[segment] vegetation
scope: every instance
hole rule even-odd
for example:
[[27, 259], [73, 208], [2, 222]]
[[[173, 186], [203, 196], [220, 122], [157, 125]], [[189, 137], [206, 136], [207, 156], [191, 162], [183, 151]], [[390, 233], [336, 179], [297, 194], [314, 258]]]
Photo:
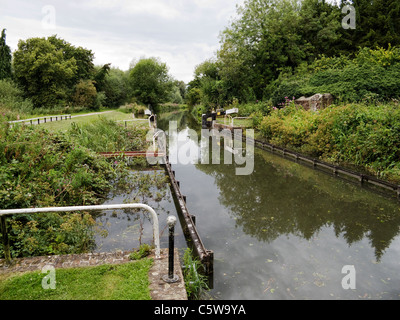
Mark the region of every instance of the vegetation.
[[[149, 199], [159, 202], [166, 196], [167, 176], [155, 172], [151, 174], [132, 171], [132, 165], [141, 166], [146, 165], [146, 159], [142, 158], [129, 162], [122, 157], [107, 160], [96, 153], [106, 151], [124, 151], [147, 150], [146, 137], [147, 129], [133, 126], [126, 128], [121, 124], [103, 117], [96, 116], [97, 120], [84, 123], [69, 123], [70, 129], [63, 131], [57, 130], [47, 131], [44, 126], [11, 126], [3, 120], [0, 133], [0, 150], [5, 150], [0, 159], [0, 204], [3, 209], [14, 208], [82, 205], [100, 204], [109, 193], [132, 192], [131, 197], [126, 201], [147, 203]], [[20, 257], [55, 254], [83, 253], [89, 251], [93, 246], [94, 233], [98, 231], [92, 214], [82, 212], [74, 214], [56, 214], [20, 215], [7, 218], [10, 244], [12, 257]], [[2, 246], [0, 248], [0, 256], [4, 255]]]
[[400, 48], [389, 45], [387, 49], [381, 47], [374, 49], [364, 48], [355, 53], [353, 59], [346, 56], [331, 57], [323, 56], [309, 64], [304, 63], [295, 69], [294, 72], [282, 72], [277, 79], [269, 84], [268, 88], [272, 104], [277, 105], [285, 101], [285, 97], [293, 97], [310, 96], [316, 93], [324, 93], [329, 92], [335, 97], [337, 101], [342, 103], [349, 102], [364, 102], [373, 103], [377, 101], [390, 101], [399, 97], [400, 75]]
[[50, 107], [60, 105], [66, 105], [68, 99], [71, 95], [70, 91], [81, 78], [86, 79], [93, 70], [93, 52], [82, 48], [77, 48], [62, 40], [52, 36], [47, 39], [43, 38], [32, 38], [25, 41], [20, 40], [17, 51], [14, 54], [14, 60], [15, 78], [19, 84], [23, 87], [27, 95], [32, 101], [36, 108], [43, 107]]
[[3, 118], [2, 120], [6, 119], [9, 120], [15, 120], [23, 115], [32, 113], [33, 107], [32, 102], [24, 97], [24, 91], [15, 82], [10, 79], [4, 79], [0, 81], [0, 113]]
[[0, 42], [0, 80], [4, 79], [11, 78], [12, 72], [12, 66], [11, 64], [12, 58], [10, 46], [6, 45], [6, 38], [5, 29], [3, 29], [1, 33]]
[[[393, 97], [396, 84], [398, 64], [385, 65], [372, 57], [376, 54], [388, 55], [397, 56], [400, 39], [396, 29], [400, 22], [399, 9], [400, 5], [398, 1], [373, 0], [339, 1], [338, 5], [327, 1], [307, 0], [247, 0], [237, 9], [238, 17], [221, 33], [220, 40], [221, 45], [216, 55], [197, 66], [193, 80], [189, 84], [187, 98], [190, 105], [202, 104], [206, 109], [231, 105], [236, 99], [240, 104], [261, 101], [268, 102], [274, 106], [284, 102], [284, 97], [297, 97], [301, 94], [325, 93], [316, 90], [331, 90], [337, 100], [356, 102], [368, 97], [372, 93], [379, 94], [379, 98], [385, 99]], [[342, 23], [346, 16], [341, 12], [347, 4], [353, 5], [356, 12], [356, 29], [343, 28]], [[325, 70], [315, 69], [319, 63], [331, 66]], [[368, 86], [366, 82], [371, 78], [375, 81]], [[380, 48], [372, 53], [368, 50]], [[340, 92], [332, 89], [342, 88]], [[381, 82], [377, 81], [383, 75]], [[358, 87], [360, 80], [362, 88]]]
[[[86, 205], [99, 203], [111, 187], [111, 182], [124, 174], [125, 168], [122, 162], [117, 165], [112, 164], [99, 156], [89, 149], [78, 144], [70, 139], [63, 133], [50, 133], [41, 127], [19, 126], [15, 125], [11, 127], [3, 120], [0, 125], [0, 155], [0, 205], [2, 209], [13, 208], [42, 207], [55, 206]], [[12, 257], [70, 253], [78, 253], [85, 252], [91, 247], [94, 221], [90, 215], [85, 213], [67, 214], [53, 214], [24, 215], [14, 216], [8, 218]]]
[[274, 144], [282, 146], [334, 163], [354, 166], [368, 173], [396, 183], [400, 182], [400, 110], [397, 103], [371, 105], [359, 104], [350, 104], [342, 106], [332, 106], [322, 110], [318, 113], [307, 111], [300, 107], [296, 107], [293, 102], [285, 108], [273, 110], [269, 116], [265, 116], [258, 127], [261, 133], [262, 137]]
[[132, 88], [132, 95], [139, 101], [147, 105], [157, 106], [161, 102], [165, 101], [168, 93], [171, 89], [171, 83], [169, 78], [167, 65], [154, 58], [147, 59], [142, 59], [137, 62], [129, 73], [130, 80], [130, 84]]
[[138, 260], [142, 259], [146, 257], [150, 254], [152, 249], [150, 245], [146, 244], [142, 244], [139, 249], [130, 254], [129, 258], [132, 260]]
[[208, 278], [200, 273], [202, 268], [201, 263], [198, 259], [193, 258], [193, 254], [191, 249], [187, 248], [184, 254], [183, 260], [184, 266], [183, 270], [183, 274], [185, 282], [185, 287], [189, 298], [194, 300], [199, 299], [204, 290], [208, 290], [208, 286], [206, 280]]
[[[237, 10], [238, 17], [220, 34], [220, 48], [214, 57], [208, 59], [196, 67], [193, 80], [189, 84], [186, 98], [196, 118], [210, 110], [222, 107], [239, 109], [239, 116], [251, 117], [251, 124], [258, 132], [259, 137], [278, 145], [293, 149], [330, 162], [351, 166], [383, 179], [400, 182], [398, 143], [398, 107], [400, 80], [400, 39], [396, 28], [400, 21], [399, 1], [367, 0], [341, 1], [337, 3], [313, 0], [246, 0]], [[294, 105], [294, 100], [303, 96], [309, 97], [317, 93], [329, 93], [333, 95], [335, 104], [329, 108], [315, 113]], [[346, 5], [351, 5], [355, 12], [355, 29], [347, 26]]]
[[141, 150], [139, 151], [147, 150], [146, 137], [148, 129], [144, 129], [136, 126], [127, 128], [114, 121], [101, 117], [95, 122], [81, 124], [73, 123], [68, 133], [78, 144], [97, 152], [128, 151]]
[[95, 267], [91, 267], [68, 269], [56, 269], [56, 289], [43, 290], [42, 283], [45, 274], [39, 271], [26, 273], [22, 275], [14, 275], [4, 280], [0, 281], [0, 300], [151, 300], [149, 288], [148, 273], [152, 265], [152, 259], [144, 259], [133, 262], [119, 265], [104, 265]]
[[[124, 120], [132, 120], [132, 114], [123, 113], [118, 110], [110, 111], [110, 110], [100, 114], [97, 113], [80, 115], [78, 114], [73, 114], [71, 119], [68, 119], [60, 121], [55, 121], [43, 123], [40, 125], [47, 130], [53, 132], [63, 131], [66, 132], [70, 130], [74, 126], [80, 126], [88, 124], [93, 124], [101, 119], [116, 122], [115, 125], [119, 124], [120, 126], [124, 126]], [[144, 121], [139, 121], [137, 122], [128, 122], [127, 125], [130, 128], [139, 127], [144, 128], [148, 128], [148, 123]]]
[[[168, 66], [157, 58], [143, 58], [132, 64], [129, 70], [125, 71], [112, 67], [110, 63], [100, 66], [93, 65], [94, 53], [89, 49], [77, 47], [55, 35], [45, 38], [31, 38], [19, 41], [17, 50], [12, 54], [10, 48], [6, 43], [5, 29], [3, 29], [0, 39], [0, 111], [5, 110], [14, 117], [21, 116], [25, 114], [44, 114], [98, 110], [104, 107], [115, 109], [127, 103], [151, 104], [154, 108], [161, 103], [174, 103], [183, 104], [186, 92], [186, 85], [181, 81], [174, 80], [168, 73]], [[1, 92], [9, 92], [6, 97], [1, 96]]]

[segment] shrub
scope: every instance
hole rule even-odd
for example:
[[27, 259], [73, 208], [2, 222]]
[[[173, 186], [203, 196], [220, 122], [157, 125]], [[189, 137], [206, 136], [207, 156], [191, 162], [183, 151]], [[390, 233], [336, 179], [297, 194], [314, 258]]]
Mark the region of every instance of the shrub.
[[[16, 125], [12, 127], [3, 121], [0, 125], [0, 179], [0, 207], [4, 209], [12, 208], [16, 209], [21, 208], [96, 204], [107, 194], [111, 187], [110, 180], [116, 177], [117, 171], [111, 164], [88, 149], [68, 140], [65, 135], [51, 133], [39, 127], [23, 126]], [[78, 253], [86, 251], [92, 244], [93, 226], [94, 222], [90, 215], [84, 213], [68, 214], [52, 214], [22, 215], [9, 217], [11, 250], [14, 257], [36, 255], [72, 253]]]
[[98, 109], [99, 106], [97, 102], [97, 93], [96, 88], [92, 80], [80, 80], [78, 84], [76, 85], [74, 94], [72, 97], [72, 101], [75, 105], [76, 106], [85, 108], [90, 109]]
[[144, 258], [148, 256], [151, 252], [152, 248], [150, 245], [146, 244], [142, 244], [138, 250], [136, 250], [129, 255], [130, 260], [139, 260]]
[[400, 125], [400, 110], [396, 104], [375, 105], [369, 106], [362, 104], [350, 104], [343, 106], [331, 106], [317, 113], [297, 108], [287, 108], [273, 111], [270, 116], [264, 117], [259, 127], [262, 134], [266, 139], [277, 145], [294, 149], [325, 160], [337, 163], [356, 165], [372, 174], [395, 181], [400, 181]]
[[339, 102], [358, 102], [372, 100], [388, 101], [399, 97], [400, 75], [400, 48], [394, 48], [390, 47], [387, 49], [380, 48], [372, 49], [366, 48], [360, 49], [354, 58], [344, 56], [329, 58], [322, 56], [309, 65], [302, 65], [296, 69], [294, 73], [286, 70], [279, 75], [278, 79], [272, 83], [265, 89], [275, 106], [282, 102], [285, 96], [309, 96], [319, 93], [331, 93]]
[[25, 113], [30, 113], [33, 109], [33, 105], [31, 101], [25, 98], [22, 90], [16, 83], [11, 80], [0, 80], [0, 110], [3, 116], [7, 116], [8, 120], [16, 120], [18, 115], [21, 115]]

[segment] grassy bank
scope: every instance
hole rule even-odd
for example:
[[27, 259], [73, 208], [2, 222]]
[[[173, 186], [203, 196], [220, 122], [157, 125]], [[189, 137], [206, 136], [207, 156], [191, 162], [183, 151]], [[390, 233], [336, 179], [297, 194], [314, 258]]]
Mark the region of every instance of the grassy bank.
[[273, 144], [306, 154], [328, 162], [349, 166], [378, 177], [396, 183], [400, 183], [400, 108], [394, 103], [372, 105], [358, 104], [351, 104], [339, 106], [331, 106], [318, 112], [306, 111], [293, 103], [281, 109], [272, 110], [268, 116], [264, 116], [256, 127], [260, 137]]
[[[237, 107], [239, 111], [237, 116], [251, 118], [247, 120], [235, 120], [235, 125], [254, 129], [256, 138], [330, 163], [345, 166], [369, 175], [394, 183], [400, 183], [400, 109], [398, 101], [379, 103], [354, 103], [339, 105], [333, 105], [317, 112], [307, 111], [300, 106], [295, 105], [292, 99], [287, 98], [285, 103], [278, 108], [270, 106], [264, 102], [232, 105], [226, 108]], [[199, 105], [192, 109], [192, 113], [200, 124], [201, 120], [200, 114], [206, 110], [203, 106]], [[224, 123], [224, 118], [217, 118], [217, 122]]]
[[140, 120], [138, 121], [132, 122], [133, 118], [132, 114], [124, 113], [116, 110], [99, 113], [85, 114], [75, 115], [70, 119], [54, 122], [48, 122], [44, 124], [41, 124], [44, 128], [52, 132], [59, 131], [68, 131], [71, 127], [73, 123], [79, 125], [92, 124], [100, 119], [104, 119], [117, 122], [124, 126], [124, 121], [130, 121], [126, 123], [131, 128], [133, 127], [148, 128], [148, 122]]
[[[1, 209], [14, 208], [65, 206], [100, 204], [116, 182], [122, 182], [130, 177], [128, 168], [124, 161], [113, 161], [105, 159], [95, 153], [105, 148], [124, 150], [142, 150], [145, 145], [146, 130], [134, 128], [127, 129], [111, 120], [96, 118], [96, 121], [76, 124], [67, 132], [61, 130], [47, 131], [43, 125], [27, 126], [19, 125], [9, 126], [6, 117], [0, 119], [0, 203]], [[9, 239], [12, 258], [43, 255], [81, 253], [87, 252], [93, 245], [93, 235], [95, 231], [95, 221], [89, 213], [53, 214], [25, 215], [7, 217]], [[0, 246], [0, 258], [4, 255], [2, 246]]]
[[55, 275], [56, 284], [55, 289], [43, 290], [42, 282], [46, 274], [39, 271], [26, 273], [22, 275], [16, 274], [10, 276], [0, 281], [0, 300], [151, 300], [149, 288], [148, 273], [152, 265], [152, 259], [143, 259], [134, 262], [118, 265], [104, 265], [96, 267], [91, 267], [68, 269], [57, 269]]
[[[144, 202], [153, 197], [162, 197], [162, 190], [154, 195], [148, 193], [153, 186], [164, 188], [167, 184], [162, 177], [151, 175], [132, 174], [132, 169], [123, 158], [105, 159], [96, 153], [104, 151], [125, 151], [147, 150], [146, 136], [148, 129], [147, 121], [145, 127], [130, 124], [127, 128], [117, 120], [133, 119], [132, 114], [114, 111], [102, 114], [75, 118], [71, 120], [43, 125], [9, 125], [7, 116], [0, 117], [0, 151], [5, 150], [0, 155], [0, 208], [14, 208], [81, 205], [100, 204], [111, 191], [115, 192], [127, 189], [137, 191], [135, 202], [139, 199]], [[45, 275], [39, 272], [28, 273], [0, 279], [0, 299], [31, 300], [150, 300], [148, 273], [153, 261], [146, 259], [119, 266], [103, 266], [94, 268], [66, 269], [57, 270], [57, 290], [43, 290], [41, 284]], [[94, 248], [94, 236], [98, 229], [93, 216], [88, 213], [81, 212], [70, 214], [57, 214], [21, 215], [7, 217], [8, 233], [12, 258], [88, 252]], [[3, 235], [0, 233], [0, 258], [4, 257], [2, 242]]]

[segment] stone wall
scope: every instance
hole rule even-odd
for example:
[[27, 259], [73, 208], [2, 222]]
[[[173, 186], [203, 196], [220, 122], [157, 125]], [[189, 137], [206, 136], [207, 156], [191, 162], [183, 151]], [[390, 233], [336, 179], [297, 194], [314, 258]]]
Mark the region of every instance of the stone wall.
[[329, 94], [316, 94], [312, 96], [307, 98], [305, 97], [304, 96], [294, 101], [296, 105], [301, 105], [306, 110], [310, 110], [315, 111], [326, 108], [327, 107], [333, 103], [333, 97], [332, 95], [328, 93]]

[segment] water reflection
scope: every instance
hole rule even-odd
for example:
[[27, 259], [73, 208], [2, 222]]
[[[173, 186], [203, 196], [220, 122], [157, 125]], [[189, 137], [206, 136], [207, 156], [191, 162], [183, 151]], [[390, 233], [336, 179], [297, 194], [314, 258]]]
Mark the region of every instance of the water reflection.
[[[235, 165], [220, 165], [190, 164], [186, 165], [178, 164], [173, 166], [183, 194], [187, 195], [187, 205], [190, 212], [196, 216], [198, 230], [206, 247], [214, 251], [214, 288], [209, 294], [218, 299], [399, 299], [400, 291], [399, 261], [400, 249], [400, 239], [399, 235], [400, 215], [398, 203], [336, 178], [265, 151], [256, 150], [254, 172], [248, 176], [236, 176]], [[185, 113], [166, 115], [160, 129], [167, 130], [169, 120], [178, 120], [181, 138], [187, 133], [185, 129], [190, 127], [200, 133], [200, 127]], [[341, 283], [344, 276], [341, 272], [344, 265], [354, 265], [357, 272], [357, 290], [344, 290]]]
[[253, 174], [245, 177], [236, 176], [231, 166], [211, 166], [197, 165], [198, 169], [214, 177], [219, 190], [219, 202], [227, 208], [239, 227], [246, 233], [260, 241], [271, 242], [283, 235], [292, 234], [310, 241], [323, 227], [332, 227], [337, 237], [342, 236], [349, 246], [367, 237], [374, 251], [378, 262], [393, 239], [399, 234], [400, 214], [398, 204], [380, 196], [376, 196], [348, 183], [342, 182], [323, 173], [303, 169], [297, 164], [259, 150], [256, 155], [255, 161], [257, 165]]
[[[96, 221], [101, 231], [97, 235], [95, 240], [96, 246], [96, 252], [108, 252], [118, 250], [128, 251], [139, 248], [142, 243], [153, 244], [153, 228], [152, 219], [146, 210], [137, 209], [139, 210], [103, 210], [96, 215]], [[151, 170], [139, 172], [132, 170], [132, 178], [130, 184], [130, 190], [127, 192], [126, 188], [112, 190], [104, 204], [117, 204], [138, 202], [147, 204], [155, 210], [158, 216], [160, 233], [160, 244], [162, 248], [168, 248], [168, 240], [167, 217], [170, 215], [178, 216], [169, 186], [157, 177], [164, 176], [164, 170]], [[177, 247], [183, 247], [185, 243], [181, 226], [177, 224], [176, 229], [176, 239]], [[141, 176], [141, 180], [134, 177], [138, 175]], [[155, 183], [156, 179], [159, 183]], [[149, 181], [153, 181], [150, 185]]]

